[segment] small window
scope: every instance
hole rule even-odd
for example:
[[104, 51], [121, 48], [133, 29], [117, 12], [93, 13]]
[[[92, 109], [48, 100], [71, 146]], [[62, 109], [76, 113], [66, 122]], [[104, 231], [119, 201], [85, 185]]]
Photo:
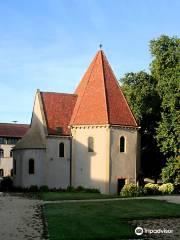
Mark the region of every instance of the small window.
[[13, 174], [16, 175], [16, 160], [14, 159]]
[[17, 143], [18, 139], [19, 138], [8, 138], [7, 140], [7, 144], [11, 144], [15, 145]]
[[64, 157], [64, 143], [61, 142], [59, 145], [59, 157]]
[[34, 174], [34, 159], [29, 159], [29, 174]]
[[6, 138], [2, 137], [0, 137], [0, 144], [6, 144]]
[[0, 149], [0, 157], [4, 157], [4, 150], [2, 149]]
[[120, 139], [120, 152], [125, 152], [125, 138], [122, 136]]
[[11, 150], [10, 153], [10, 157], [13, 157], [13, 150]]
[[93, 137], [89, 137], [88, 140], [88, 152], [94, 152], [94, 141]]
[[0, 169], [0, 177], [3, 177], [4, 175], [4, 170], [2, 169]]

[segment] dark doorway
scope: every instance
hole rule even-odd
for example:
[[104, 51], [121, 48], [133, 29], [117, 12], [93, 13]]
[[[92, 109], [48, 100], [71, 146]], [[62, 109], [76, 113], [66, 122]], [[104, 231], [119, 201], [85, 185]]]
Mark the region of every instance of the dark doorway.
[[119, 195], [121, 190], [125, 184], [125, 179], [118, 179], [117, 190], [117, 194]]

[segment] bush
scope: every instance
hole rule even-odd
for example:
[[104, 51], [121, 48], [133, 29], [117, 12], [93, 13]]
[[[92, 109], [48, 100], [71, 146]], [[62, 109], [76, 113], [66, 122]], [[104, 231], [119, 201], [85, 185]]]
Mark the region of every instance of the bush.
[[66, 190], [68, 192], [75, 192], [75, 188], [71, 186], [68, 186]]
[[156, 195], [160, 193], [159, 191], [159, 187], [158, 184], [148, 183], [143, 187], [147, 190], [147, 194], [150, 195]]
[[11, 178], [12, 177], [4, 177], [2, 181], [1, 182], [1, 189], [4, 191], [11, 191], [13, 188], [13, 182]]
[[93, 188], [85, 188], [85, 192], [90, 193], [100, 193], [99, 189]]
[[80, 192], [84, 192], [85, 190], [85, 188], [81, 186], [78, 186], [76, 189], [76, 191]]
[[41, 192], [48, 192], [49, 190], [48, 186], [46, 185], [41, 186], [39, 189]]
[[159, 191], [163, 193], [161, 194], [170, 194], [174, 191], [174, 187], [172, 183], [165, 183], [167, 184], [163, 184], [159, 187]]
[[28, 190], [30, 191], [28, 192], [38, 192], [39, 190], [38, 186], [36, 185], [31, 185]]
[[180, 194], [180, 184], [176, 184], [178, 185], [174, 185], [174, 193], [176, 194]]
[[125, 184], [120, 193], [121, 196], [124, 197], [134, 197], [146, 195], [147, 191], [142, 187], [140, 187], [133, 183], [129, 183], [131, 184]]

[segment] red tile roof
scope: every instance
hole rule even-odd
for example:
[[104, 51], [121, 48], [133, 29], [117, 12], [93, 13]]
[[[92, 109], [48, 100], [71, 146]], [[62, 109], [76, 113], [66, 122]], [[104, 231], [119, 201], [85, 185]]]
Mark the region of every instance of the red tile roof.
[[70, 125], [96, 125], [107, 124], [116, 125], [131, 126], [138, 127], [137, 123], [125, 98], [122, 91], [110, 66], [103, 51], [101, 49], [96, 55], [85, 74], [75, 92], [78, 96], [77, 102], [74, 109], [73, 115], [71, 119]]
[[29, 125], [25, 124], [21, 124], [5, 123], [0, 123], [0, 137], [16, 137], [20, 138], [23, 137], [29, 128]]
[[[42, 92], [41, 93], [41, 94], [43, 105], [46, 120], [48, 132], [48, 134], [53, 135], [70, 135], [70, 130], [68, 127], [77, 98], [77, 95], [73, 94], [56, 93]], [[57, 128], [61, 128], [61, 132], [57, 132]]]

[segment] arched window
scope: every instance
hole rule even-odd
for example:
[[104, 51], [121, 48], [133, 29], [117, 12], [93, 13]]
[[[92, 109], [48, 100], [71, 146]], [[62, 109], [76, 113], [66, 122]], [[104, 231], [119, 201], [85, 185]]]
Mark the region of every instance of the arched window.
[[0, 176], [3, 177], [4, 175], [4, 170], [2, 169], [0, 169]]
[[34, 159], [29, 159], [29, 174], [34, 174]]
[[59, 157], [64, 157], [64, 143], [62, 141], [59, 145]]
[[11, 150], [10, 153], [10, 157], [13, 157], [13, 150]]
[[2, 149], [0, 149], [0, 157], [4, 157], [4, 150]]
[[94, 152], [94, 141], [93, 137], [88, 137], [88, 152]]
[[124, 136], [121, 136], [120, 139], [120, 152], [125, 152], [125, 140]]

